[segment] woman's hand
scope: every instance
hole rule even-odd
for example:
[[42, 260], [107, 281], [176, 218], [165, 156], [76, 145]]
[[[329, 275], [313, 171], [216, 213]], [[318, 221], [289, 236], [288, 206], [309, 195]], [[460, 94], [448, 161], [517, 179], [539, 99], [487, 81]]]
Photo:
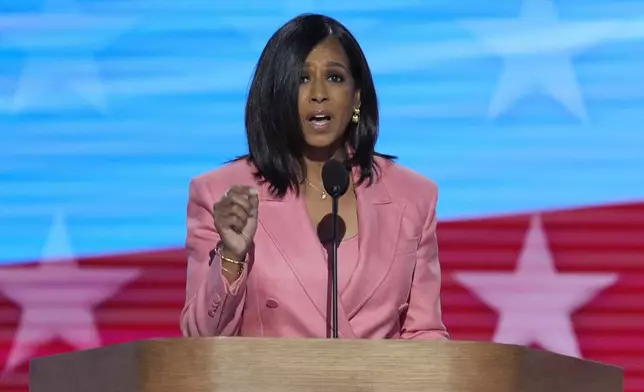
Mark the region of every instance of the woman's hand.
[[258, 193], [257, 189], [247, 186], [236, 185], [230, 188], [226, 193], [213, 207], [214, 223], [222, 241], [223, 245], [223, 252], [225, 256], [234, 260], [239, 261], [244, 260], [249, 250], [258, 226]]

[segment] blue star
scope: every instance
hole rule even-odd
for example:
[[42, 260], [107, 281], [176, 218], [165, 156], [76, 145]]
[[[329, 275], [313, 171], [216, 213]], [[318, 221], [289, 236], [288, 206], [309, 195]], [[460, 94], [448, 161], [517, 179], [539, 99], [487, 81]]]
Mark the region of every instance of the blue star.
[[5, 17], [0, 20], [0, 37], [7, 47], [17, 48], [25, 52], [27, 56], [14, 96], [5, 109], [15, 113], [31, 108], [58, 110], [63, 108], [78, 107], [78, 96], [102, 113], [107, 113], [107, 100], [99, 70], [93, 54], [103, 48], [131, 25], [129, 20], [81, 15], [71, 0], [48, 0], [42, 14], [31, 14]]
[[497, 89], [489, 108], [489, 117], [497, 117], [522, 97], [535, 92], [547, 95], [558, 101], [582, 122], [587, 121], [587, 112], [571, 60], [573, 55], [602, 39], [599, 35], [577, 28], [571, 24], [564, 24], [558, 21], [557, 12], [551, 0], [524, 0], [520, 16], [515, 20], [502, 20], [470, 21], [462, 24], [477, 35], [488, 49], [505, 59], [504, 65]]

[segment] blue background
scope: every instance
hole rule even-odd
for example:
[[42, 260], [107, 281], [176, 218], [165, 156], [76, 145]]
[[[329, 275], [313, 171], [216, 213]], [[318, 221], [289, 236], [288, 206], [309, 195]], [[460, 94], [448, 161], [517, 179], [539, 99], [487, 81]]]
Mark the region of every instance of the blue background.
[[382, 110], [380, 150], [400, 156], [400, 162], [435, 180], [440, 186], [439, 218], [446, 220], [644, 199], [644, 1], [571, 1], [525, 0], [482, 1], [342, 0], [322, 1], [122, 0], [31, 1], [0, 0], [0, 263], [39, 259], [54, 215], [63, 210], [77, 256], [183, 246], [185, 231], [185, 207], [189, 179], [245, 151], [243, 108], [247, 87], [256, 61], [267, 39], [280, 25], [301, 12], [321, 12], [336, 17], [354, 32], [366, 53], [374, 73]]

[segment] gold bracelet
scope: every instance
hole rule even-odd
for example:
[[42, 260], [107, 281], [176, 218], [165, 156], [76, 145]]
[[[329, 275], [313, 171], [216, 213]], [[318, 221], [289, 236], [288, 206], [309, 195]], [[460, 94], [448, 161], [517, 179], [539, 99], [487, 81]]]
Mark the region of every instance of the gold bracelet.
[[223, 255], [222, 248], [223, 250], [223, 243], [217, 247], [217, 252], [222, 260], [224, 260], [233, 264], [238, 265], [243, 267], [245, 265], [245, 261], [240, 261], [234, 260]]
[[245, 262], [241, 261], [234, 260], [229, 258], [222, 255], [220, 255], [221, 259], [228, 262], [232, 263], [236, 265], [243, 266], [245, 265]]
[[[222, 270], [230, 274], [236, 274], [226, 268], [222, 265]], [[239, 276], [241, 275], [243, 271], [243, 267], [237, 271], [236, 275]]]

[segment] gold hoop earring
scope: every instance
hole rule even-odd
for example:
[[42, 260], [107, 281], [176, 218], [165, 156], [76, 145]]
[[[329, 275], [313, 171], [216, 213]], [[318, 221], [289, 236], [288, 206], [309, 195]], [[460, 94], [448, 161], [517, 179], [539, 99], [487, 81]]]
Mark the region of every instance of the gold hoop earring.
[[360, 109], [358, 108], [354, 108], [353, 112], [352, 121], [353, 123], [357, 123], [359, 122], [360, 114]]

